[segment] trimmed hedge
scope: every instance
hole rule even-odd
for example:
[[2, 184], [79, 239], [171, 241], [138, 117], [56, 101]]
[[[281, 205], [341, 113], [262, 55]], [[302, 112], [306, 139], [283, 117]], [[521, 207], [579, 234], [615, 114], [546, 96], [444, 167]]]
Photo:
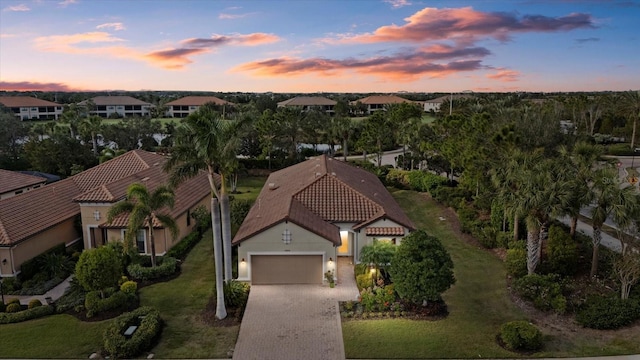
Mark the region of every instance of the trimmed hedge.
[[7, 305], [5, 311], [8, 313], [16, 313], [21, 311], [22, 309], [21, 305], [18, 303], [11, 303]]
[[55, 313], [55, 310], [53, 306], [40, 306], [29, 309], [13, 313], [0, 313], [0, 324], [5, 324], [21, 322], [30, 320], [50, 315]]
[[[132, 358], [151, 348], [154, 342], [161, 333], [163, 324], [159, 314], [158, 310], [150, 307], [142, 307], [131, 312], [122, 315], [115, 319], [113, 323], [108, 326], [103, 335], [104, 348], [109, 355], [114, 358]], [[128, 339], [123, 335], [128, 327], [136, 324], [138, 327], [131, 337]]]
[[89, 318], [97, 314], [107, 311], [117, 309], [122, 309], [128, 306], [133, 301], [132, 297], [120, 291], [114, 293], [110, 296], [104, 299], [100, 297], [100, 291], [93, 291], [87, 293], [85, 297], [85, 301], [86, 317]]
[[577, 313], [576, 320], [585, 327], [596, 329], [617, 329], [621, 327], [629, 325], [640, 319], [640, 301], [637, 299], [621, 299], [617, 297], [590, 297]]
[[539, 350], [542, 346], [542, 334], [534, 325], [529, 323], [526, 321], [512, 321], [502, 325], [500, 331], [500, 338], [506, 347], [511, 350], [534, 351]]
[[161, 263], [155, 267], [146, 267], [139, 264], [132, 264], [127, 267], [127, 271], [132, 278], [143, 281], [160, 279], [174, 274], [177, 270], [177, 259], [170, 257], [166, 256], [162, 258]]
[[135, 294], [137, 290], [137, 283], [134, 281], [126, 281], [120, 285], [120, 291], [128, 295], [135, 295]]
[[32, 299], [28, 304], [28, 309], [32, 309], [33, 308], [42, 306], [42, 304], [40, 300], [38, 299]]
[[202, 235], [197, 231], [193, 231], [177, 243], [167, 252], [166, 257], [169, 257], [179, 259], [184, 259], [188, 254], [191, 249], [202, 239]]
[[533, 302], [534, 307], [544, 311], [553, 310], [557, 313], [561, 314], [566, 311], [567, 303], [566, 298], [563, 296], [561, 287], [556, 276], [552, 274], [546, 275], [530, 274], [516, 280], [515, 285], [515, 289], [518, 294], [524, 298]]
[[527, 263], [526, 259], [527, 255], [526, 249], [518, 248], [507, 249], [506, 255], [505, 262], [506, 269], [508, 274], [516, 278], [520, 278], [528, 274]]

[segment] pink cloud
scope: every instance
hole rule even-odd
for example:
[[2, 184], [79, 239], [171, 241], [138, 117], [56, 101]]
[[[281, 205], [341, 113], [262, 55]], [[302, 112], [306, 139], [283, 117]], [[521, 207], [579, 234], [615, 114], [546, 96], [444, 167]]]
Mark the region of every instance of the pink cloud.
[[11, 91], [59, 91], [63, 92], [70, 91], [80, 91], [85, 89], [80, 89], [72, 87], [67, 84], [61, 83], [53, 83], [31, 82], [30, 81], [14, 82], [0, 81], [0, 90]]
[[497, 80], [503, 82], [513, 82], [518, 81], [521, 75], [521, 73], [517, 71], [506, 69], [498, 69], [500, 70], [496, 73], [492, 74], [487, 74], [486, 77], [493, 80]]
[[26, 12], [31, 10], [27, 5], [23, 4], [18, 4], [20, 5], [15, 5], [6, 7], [2, 10], [4, 11], [21, 12]]

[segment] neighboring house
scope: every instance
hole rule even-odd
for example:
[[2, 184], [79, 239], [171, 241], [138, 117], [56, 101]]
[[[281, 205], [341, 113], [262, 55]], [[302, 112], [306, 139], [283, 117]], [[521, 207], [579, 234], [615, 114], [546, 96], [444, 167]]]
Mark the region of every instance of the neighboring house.
[[387, 106], [392, 104], [407, 103], [416, 103], [416, 102], [393, 95], [373, 95], [375, 96], [370, 96], [354, 101], [350, 102], [350, 105], [355, 106], [359, 103], [366, 106], [365, 114], [370, 115], [374, 112], [380, 110], [385, 110]]
[[333, 100], [323, 97], [316, 96], [314, 97], [295, 97], [278, 103], [277, 106], [280, 107], [295, 107], [300, 108], [304, 111], [307, 111], [313, 108], [319, 108], [323, 110], [326, 114], [332, 115], [335, 113], [334, 108], [337, 102]]
[[[114, 202], [122, 200], [129, 184], [136, 182], [146, 183], [150, 190], [167, 181], [169, 175], [161, 171], [166, 157], [141, 150], [133, 150], [79, 174], [7, 199], [0, 200], [0, 277], [16, 276], [20, 271], [20, 265], [30, 259], [61, 243], [68, 245], [84, 240], [85, 249], [101, 245], [109, 241], [120, 241], [127, 221], [126, 215], [116, 218], [112, 224], [106, 224], [107, 211]], [[194, 225], [189, 215], [193, 208], [201, 204], [209, 207], [210, 191], [206, 173], [184, 183], [176, 189], [176, 200], [174, 209], [169, 213], [175, 218], [180, 230], [179, 239], [189, 233]], [[156, 232], [156, 252], [163, 255], [175, 242], [161, 230]], [[146, 253], [149, 248], [146, 235], [141, 235], [139, 245], [142, 252]]]
[[[125, 117], [132, 117], [137, 116], [142, 117], [150, 115], [150, 108], [154, 105], [129, 96], [98, 96], [91, 99], [94, 107], [90, 113], [104, 118], [108, 118], [116, 116], [120, 118]], [[85, 106], [91, 103], [87, 99], [77, 104]]]
[[223, 105], [234, 106], [235, 104], [214, 96], [188, 96], [177, 100], [166, 103], [167, 109], [166, 115], [175, 118], [183, 118], [198, 110], [202, 105], [209, 103], [225, 107]]
[[46, 178], [34, 176], [6, 170], [0, 168], [0, 200], [15, 196], [42, 186], [47, 182]]
[[358, 263], [362, 247], [373, 243], [374, 238], [399, 244], [404, 236], [416, 228], [377, 177], [372, 173], [326, 156], [320, 156], [273, 173], [269, 177], [233, 240], [233, 244], [238, 246], [238, 280], [261, 284], [322, 283], [324, 273], [329, 270], [336, 271], [337, 256], [350, 256]]
[[442, 96], [437, 98], [424, 101], [424, 112], [439, 112], [441, 105], [445, 102], [449, 103], [452, 100], [456, 100], [473, 98], [469, 95], [459, 94], [452, 94], [450, 95]]
[[0, 96], [0, 104], [9, 109], [14, 115], [22, 120], [57, 120], [63, 111], [63, 106], [59, 104], [52, 102], [35, 98], [23, 96]]

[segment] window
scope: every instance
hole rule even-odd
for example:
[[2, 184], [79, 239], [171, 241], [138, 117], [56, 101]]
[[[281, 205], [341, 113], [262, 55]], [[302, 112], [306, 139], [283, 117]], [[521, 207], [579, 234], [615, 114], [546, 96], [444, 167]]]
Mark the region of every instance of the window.
[[138, 251], [138, 253], [146, 253], [146, 243], [145, 239], [146, 237], [146, 233], [145, 229], [139, 229], [136, 238], [136, 244]]
[[187, 226], [190, 226], [191, 224], [191, 214], [189, 208], [187, 211], [186, 218], [187, 216], [186, 223], [187, 221]]

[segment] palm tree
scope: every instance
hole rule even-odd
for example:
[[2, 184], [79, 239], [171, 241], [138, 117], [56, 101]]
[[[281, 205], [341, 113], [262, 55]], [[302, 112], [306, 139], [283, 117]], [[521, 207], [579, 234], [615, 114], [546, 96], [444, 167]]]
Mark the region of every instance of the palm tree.
[[621, 100], [620, 106], [621, 110], [628, 118], [632, 123], [632, 132], [630, 146], [633, 151], [635, 148], [635, 142], [637, 131], [637, 124], [640, 117], [640, 91], [629, 91], [623, 93]]
[[599, 248], [602, 238], [602, 227], [605, 221], [611, 216], [620, 224], [626, 224], [630, 223], [637, 212], [640, 205], [635, 187], [631, 186], [627, 186], [621, 187], [618, 178], [617, 172], [611, 168], [603, 168], [597, 170], [595, 174], [591, 189], [593, 194], [592, 211], [591, 215], [593, 232], [592, 243], [593, 247], [592, 260], [592, 264], [590, 274], [592, 278], [597, 274]]
[[166, 207], [170, 209], [173, 208], [175, 200], [173, 191], [165, 186], [158, 187], [153, 192], [149, 192], [145, 185], [138, 183], [134, 183], [127, 188], [126, 199], [113, 205], [110, 209], [107, 216], [107, 221], [110, 222], [119, 215], [125, 213], [129, 213], [129, 218], [128, 225], [125, 237], [125, 247], [129, 248], [139, 230], [147, 227], [151, 249], [151, 257], [152, 267], [156, 267], [156, 260], [155, 241], [153, 228], [161, 226], [170, 230], [171, 235], [175, 239], [178, 235], [179, 231], [176, 222], [171, 216], [158, 212]]
[[229, 197], [227, 192], [226, 179], [233, 169], [236, 158], [237, 151], [240, 145], [240, 132], [243, 121], [222, 121], [216, 112], [206, 107], [202, 107], [196, 112], [185, 118], [178, 132], [171, 156], [165, 165], [165, 170], [171, 171], [171, 184], [177, 184], [196, 175], [203, 170], [207, 173], [212, 193], [211, 205], [213, 238], [216, 275], [217, 304], [216, 315], [217, 319], [224, 319], [227, 315], [224, 303], [223, 280], [223, 270], [226, 282], [232, 280], [231, 261], [231, 231]]
[[76, 104], [72, 104], [65, 107], [61, 116], [60, 121], [69, 125], [70, 137], [75, 139], [78, 131], [78, 127], [80, 123], [88, 114], [87, 108]]
[[89, 117], [82, 119], [79, 125], [80, 130], [85, 133], [91, 136], [93, 152], [95, 156], [98, 156], [97, 139], [98, 132], [101, 131], [102, 125], [102, 120], [103, 120], [100, 116], [94, 115], [89, 116]]

